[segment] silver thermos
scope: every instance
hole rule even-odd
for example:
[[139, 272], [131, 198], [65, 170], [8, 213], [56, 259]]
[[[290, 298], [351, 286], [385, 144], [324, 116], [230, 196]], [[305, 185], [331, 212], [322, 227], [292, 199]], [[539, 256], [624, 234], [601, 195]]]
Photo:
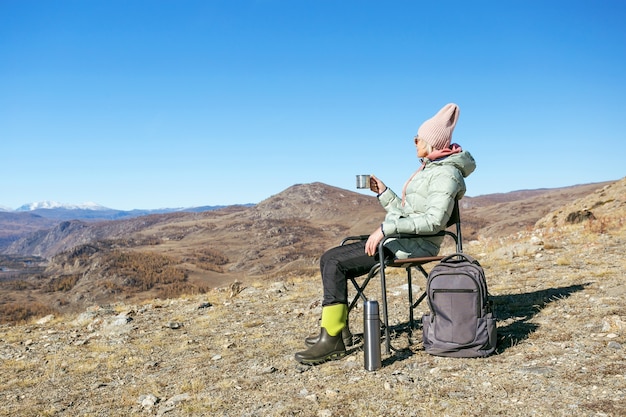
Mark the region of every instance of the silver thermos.
[[380, 330], [379, 305], [376, 300], [369, 300], [364, 302], [364, 366], [366, 370], [371, 371], [381, 368], [381, 349]]

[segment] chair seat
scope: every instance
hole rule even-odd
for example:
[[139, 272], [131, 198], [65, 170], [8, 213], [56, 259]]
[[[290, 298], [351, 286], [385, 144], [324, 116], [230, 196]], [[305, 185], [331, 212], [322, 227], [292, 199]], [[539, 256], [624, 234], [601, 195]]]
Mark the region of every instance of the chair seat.
[[[384, 237], [379, 244], [377, 256], [379, 260], [370, 270], [365, 279], [359, 284], [355, 277], [348, 277], [355, 288], [357, 293], [352, 300], [348, 307], [348, 314], [359, 300], [367, 301], [364, 291], [372, 278], [376, 275], [380, 275], [381, 297], [381, 318], [385, 339], [385, 353], [389, 354], [391, 350], [389, 321], [387, 307], [387, 297], [385, 267], [405, 268], [408, 286], [409, 316], [409, 328], [411, 332], [415, 326], [414, 309], [427, 297], [425, 290], [420, 297], [414, 302], [412, 288], [412, 268], [416, 269], [428, 280], [428, 273], [422, 266], [431, 262], [440, 262], [445, 256], [414, 257], [405, 259], [395, 259], [385, 257], [384, 245], [387, 240], [394, 238], [409, 239], [422, 238], [426, 236], [449, 236], [454, 240], [457, 253], [462, 253], [461, 223], [458, 200], [455, 200], [452, 213], [446, 227], [454, 226], [456, 231], [444, 230], [431, 235], [419, 234], [392, 234]], [[341, 246], [350, 241], [368, 240], [369, 235], [348, 236], [342, 240]]]
[[386, 266], [397, 267], [410, 267], [419, 265], [423, 265], [432, 262], [437, 262], [443, 259], [443, 256], [432, 256], [428, 257], [423, 257], [400, 259], [394, 259], [388, 262]]

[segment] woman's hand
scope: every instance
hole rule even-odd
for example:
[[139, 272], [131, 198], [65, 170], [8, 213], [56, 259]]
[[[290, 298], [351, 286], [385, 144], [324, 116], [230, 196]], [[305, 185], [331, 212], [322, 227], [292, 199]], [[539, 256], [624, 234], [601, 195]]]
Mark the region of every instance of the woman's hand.
[[368, 238], [366, 242], [365, 251], [368, 256], [374, 256], [377, 250], [380, 243], [384, 237], [384, 234], [379, 226]]
[[386, 186], [382, 181], [373, 175], [371, 175], [370, 178], [370, 190], [376, 193], [376, 194], [380, 194], [385, 191], [387, 187]]

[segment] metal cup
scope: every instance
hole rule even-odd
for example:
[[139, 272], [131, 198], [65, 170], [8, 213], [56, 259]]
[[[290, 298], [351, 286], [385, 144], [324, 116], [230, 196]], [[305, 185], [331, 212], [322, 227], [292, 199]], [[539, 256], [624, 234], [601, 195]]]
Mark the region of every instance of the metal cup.
[[356, 188], [359, 189], [369, 189], [370, 187], [370, 175], [356, 175]]

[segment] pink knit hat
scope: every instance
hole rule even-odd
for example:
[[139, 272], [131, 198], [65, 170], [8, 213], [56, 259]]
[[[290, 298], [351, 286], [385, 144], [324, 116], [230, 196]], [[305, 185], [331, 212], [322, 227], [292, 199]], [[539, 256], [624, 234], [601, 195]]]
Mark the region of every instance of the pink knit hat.
[[423, 123], [418, 130], [418, 137], [431, 145], [434, 149], [441, 150], [449, 147], [451, 143], [452, 134], [458, 120], [460, 109], [455, 103], [449, 103], [442, 108], [437, 114]]

